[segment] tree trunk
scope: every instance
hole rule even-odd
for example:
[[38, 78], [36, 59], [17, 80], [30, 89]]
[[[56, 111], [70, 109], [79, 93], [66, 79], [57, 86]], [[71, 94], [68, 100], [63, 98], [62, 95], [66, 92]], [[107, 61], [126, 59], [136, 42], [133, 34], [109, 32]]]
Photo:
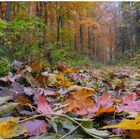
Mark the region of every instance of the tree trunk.
[[7, 21], [11, 20], [10, 19], [11, 6], [11, 2], [7, 2], [6, 8], [5, 19]]

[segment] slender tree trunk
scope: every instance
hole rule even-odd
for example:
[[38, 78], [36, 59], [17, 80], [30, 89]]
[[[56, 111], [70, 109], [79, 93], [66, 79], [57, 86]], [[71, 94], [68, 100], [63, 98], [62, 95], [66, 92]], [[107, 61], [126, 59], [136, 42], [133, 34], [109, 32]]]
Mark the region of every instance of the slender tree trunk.
[[3, 19], [3, 11], [2, 8], [3, 10], [2, 3], [3, 2], [0, 2], [0, 18]]
[[7, 21], [11, 20], [10, 19], [11, 6], [11, 2], [7, 2], [6, 8], [5, 19]]
[[83, 50], [83, 25], [80, 25], [80, 52], [84, 51]]
[[90, 27], [88, 27], [88, 48], [89, 54], [89, 58], [91, 58], [91, 52], [92, 54], [91, 49], [91, 34]]
[[56, 40], [57, 44], [59, 44], [60, 36], [60, 17], [58, 15], [57, 20], [57, 36]]

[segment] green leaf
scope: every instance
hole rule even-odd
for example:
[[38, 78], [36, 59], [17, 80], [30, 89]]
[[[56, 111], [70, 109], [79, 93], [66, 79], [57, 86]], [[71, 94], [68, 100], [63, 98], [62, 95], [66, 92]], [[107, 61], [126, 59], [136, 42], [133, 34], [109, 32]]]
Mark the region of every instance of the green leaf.
[[18, 104], [19, 103], [9, 103], [9, 104], [1, 106], [0, 109], [0, 115], [1, 115], [10, 111], [14, 109]]
[[94, 128], [85, 128], [85, 131], [89, 133], [94, 136], [95, 135], [101, 137], [105, 137], [109, 136], [109, 135], [108, 131], [104, 130], [106, 131], [100, 131]]
[[82, 126], [85, 128], [93, 128], [93, 121], [84, 121], [83, 123], [82, 121]]
[[69, 130], [73, 130], [75, 127], [69, 119], [62, 117], [61, 117], [59, 121], [62, 125], [62, 127], [68, 129]]
[[58, 133], [57, 123], [55, 121], [49, 120], [52, 126], [56, 133]]

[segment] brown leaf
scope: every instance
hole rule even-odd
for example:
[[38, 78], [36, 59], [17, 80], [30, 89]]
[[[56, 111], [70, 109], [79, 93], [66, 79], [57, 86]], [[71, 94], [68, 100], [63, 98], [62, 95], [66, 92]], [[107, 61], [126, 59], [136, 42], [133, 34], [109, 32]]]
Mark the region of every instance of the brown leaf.
[[32, 87], [37, 87], [39, 84], [38, 83], [32, 75], [28, 72], [27, 71], [24, 75], [24, 76]]
[[28, 98], [21, 96], [20, 96], [16, 98], [16, 101], [22, 105], [27, 106], [29, 105], [27, 104], [31, 104], [31, 102]]

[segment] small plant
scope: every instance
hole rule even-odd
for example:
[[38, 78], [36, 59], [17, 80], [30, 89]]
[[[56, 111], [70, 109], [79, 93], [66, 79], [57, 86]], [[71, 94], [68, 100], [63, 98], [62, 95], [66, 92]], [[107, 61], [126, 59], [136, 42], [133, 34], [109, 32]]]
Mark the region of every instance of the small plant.
[[11, 64], [10, 63], [7, 59], [2, 58], [0, 61], [0, 76], [2, 76], [8, 74], [8, 72], [10, 72], [12, 68]]

